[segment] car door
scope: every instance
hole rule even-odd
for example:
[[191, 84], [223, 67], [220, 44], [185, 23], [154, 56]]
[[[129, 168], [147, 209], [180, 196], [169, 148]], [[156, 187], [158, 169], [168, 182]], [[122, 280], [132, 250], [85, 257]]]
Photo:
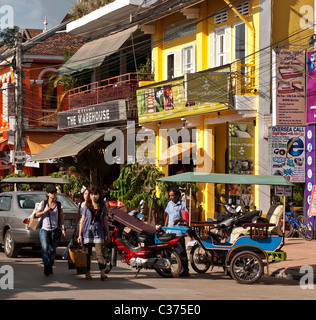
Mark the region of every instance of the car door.
[[11, 215], [10, 214], [11, 202], [12, 198], [11, 195], [0, 194], [0, 240], [2, 243], [3, 235], [3, 231], [5, 226], [8, 222], [8, 218], [9, 219]]

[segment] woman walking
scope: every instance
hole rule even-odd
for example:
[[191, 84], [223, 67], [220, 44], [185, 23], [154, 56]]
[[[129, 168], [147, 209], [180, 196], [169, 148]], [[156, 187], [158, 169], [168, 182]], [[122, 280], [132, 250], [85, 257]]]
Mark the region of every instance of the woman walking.
[[55, 230], [61, 227], [63, 237], [66, 236], [64, 222], [63, 208], [60, 202], [57, 201], [57, 191], [56, 187], [52, 186], [48, 186], [46, 190], [47, 195], [47, 199], [41, 203], [41, 209], [39, 209], [35, 212], [36, 217], [42, 217], [42, 225], [39, 233], [42, 250], [41, 251], [44, 267], [44, 274], [48, 276], [53, 273], [53, 267], [56, 255], [56, 251], [57, 243], [58, 239], [54, 236]]
[[103, 200], [101, 191], [97, 188], [93, 187], [90, 192], [90, 197], [86, 200], [86, 204], [83, 208], [81, 212], [82, 214], [79, 226], [79, 231], [78, 242], [83, 244], [88, 256], [87, 267], [86, 279], [92, 279], [90, 272], [91, 266], [91, 259], [93, 245], [95, 247], [96, 255], [98, 262], [99, 269], [101, 274], [101, 282], [108, 277], [105, 274], [106, 261], [103, 254], [104, 250], [105, 236], [109, 239], [108, 213], [105, 205]]

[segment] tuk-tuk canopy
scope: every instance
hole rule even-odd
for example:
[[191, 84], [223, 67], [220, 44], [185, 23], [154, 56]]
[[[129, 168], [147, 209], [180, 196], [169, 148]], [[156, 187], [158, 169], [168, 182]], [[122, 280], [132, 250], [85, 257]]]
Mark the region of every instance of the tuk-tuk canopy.
[[267, 185], [292, 186], [294, 185], [282, 176], [272, 175], [246, 175], [232, 174], [210, 173], [188, 172], [180, 174], [174, 175], [158, 179], [159, 181], [172, 182], [200, 183], [210, 183], [233, 184], [238, 184]]

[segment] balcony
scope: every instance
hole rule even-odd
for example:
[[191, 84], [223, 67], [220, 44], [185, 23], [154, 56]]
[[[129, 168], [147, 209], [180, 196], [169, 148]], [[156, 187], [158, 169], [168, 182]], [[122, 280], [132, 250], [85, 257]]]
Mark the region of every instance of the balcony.
[[72, 110], [78, 108], [99, 104], [105, 102], [117, 100], [122, 99], [130, 101], [133, 100], [136, 102], [136, 89], [140, 81], [145, 81], [143, 80], [151, 81], [153, 78], [153, 74], [135, 73], [130, 73], [121, 75], [85, 85], [85, 86], [78, 87], [69, 91], [68, 99], [69, 103], [68, 110]]

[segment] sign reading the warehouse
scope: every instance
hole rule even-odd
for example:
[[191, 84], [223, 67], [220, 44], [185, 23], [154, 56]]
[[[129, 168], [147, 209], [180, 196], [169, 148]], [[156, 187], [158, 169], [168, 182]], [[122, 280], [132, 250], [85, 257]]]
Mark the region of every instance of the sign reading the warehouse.
[[[224, 110], [228, 109], [228, 100], [227, 96], [228, 82], [229, 84], [227, 72], [216, 72], [210, 73], [209, 71], [203, 73], [187, 74], [186, 79], [183, 77], [170, 81], [158, 83], [140, 88], [137, 92], [137, 102], [139, 117], [139, 123], [143, 123], [184, 117], [190, 115], [195, 115]], [[221, 73], [221, 75], [215, 77], [213, 73]], [[227, 68], [224, 69], [220, 71], [227, 71]], [[221, 81], [217, 82], [220, 77]]]
[[121, 120], [126, 120], [126, 104], [125, 100], [117, 100], [113, 101], [76, 109], [58, 113], [58, 129], [64, 129], [92, 125], [100, 123], [104, 123]]
[[276, 54], [275, 73], [275, 88], [276, 96], [274, 100], [275, 103], [276, 125], [295, 126], [305, 125], [305, 50], [287, 50], [283, 49], [278, 53]]

